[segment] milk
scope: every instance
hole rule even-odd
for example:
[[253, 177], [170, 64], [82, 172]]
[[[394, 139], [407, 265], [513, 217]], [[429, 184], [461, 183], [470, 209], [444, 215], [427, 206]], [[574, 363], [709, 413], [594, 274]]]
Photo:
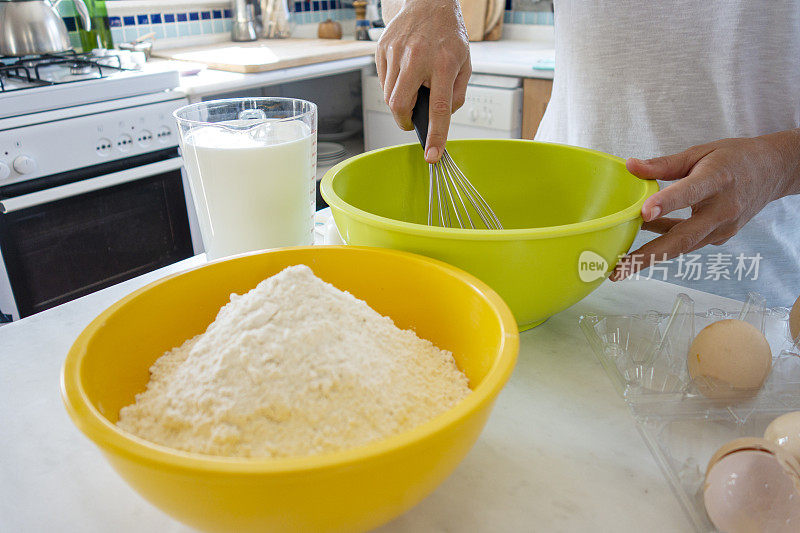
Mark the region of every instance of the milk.
[[183, 144], [183, 157], [195, 203], [206, 253], [212, 259], [242, 252], [284, 246], [312, 244], [315, 197], [316, 140], [309, 127], [301, 121], [267, 121], [249, 128], [243, 128], [249, 122], [235, 121], [197, 127], [188, 133]]

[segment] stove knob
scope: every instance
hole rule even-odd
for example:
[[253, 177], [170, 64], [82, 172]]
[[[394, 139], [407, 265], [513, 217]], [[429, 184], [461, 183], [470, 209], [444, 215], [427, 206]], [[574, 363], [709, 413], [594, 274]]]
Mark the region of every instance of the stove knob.
[[8, 178], [10, 174], [10, 170], [9, 166], [5, 163], [4, 162], [0, 162], [0, 180]]
[[30, 157], [25, 155], [21, 155], [16, 158], [13, 163], [13, 167], [15, 171], [22, 175], [33, 173], [36, 169], [36, 162]]
[[477, 122], [479, 118], [479, 111], [475, 108], [471, 108], [469, 113], [470, 119], [473, 122]]

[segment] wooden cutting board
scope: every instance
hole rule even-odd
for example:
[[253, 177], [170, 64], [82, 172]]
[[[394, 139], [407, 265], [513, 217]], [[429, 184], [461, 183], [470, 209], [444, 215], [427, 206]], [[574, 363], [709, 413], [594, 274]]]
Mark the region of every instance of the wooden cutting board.
[[492, 29], [487, 31], [486, 35], [484, 37], [484, 41], [496, 41], [501, 39], [503, 30], [503, 20], [502, 17]]
[[243, 73], [261, 72], [306, 65], [328, 61], [373, 55], [377, 44], [370, 41], [356, 41], [309, 39], [275, 39], [240, 43], [222, 43], [205, 46], [153, 51], [154, 56], [170, 59], [188, 61], [205, 64], [212, 69]]
[[488, 0], [459, 0], [463, 17], [468, 35], [470, 41], [482, 41], [486, 32], [486, 23], [488, 4]]
[[502, 31], [503, 19], [505, 11], [505, 0], [489, 0], [487, 11], [484, 40], [491, 41], [499, 40], [502, 35]]

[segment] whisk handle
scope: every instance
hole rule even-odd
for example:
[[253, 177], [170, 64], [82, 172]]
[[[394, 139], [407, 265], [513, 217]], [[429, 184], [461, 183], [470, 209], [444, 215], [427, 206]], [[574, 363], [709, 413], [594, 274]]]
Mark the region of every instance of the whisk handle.
[[429, 116], [430, 88], [421, 85], [418, 91], [417, 99], [412, 111], [412, 122], [420, 142], [424, 151], [428, 132]]

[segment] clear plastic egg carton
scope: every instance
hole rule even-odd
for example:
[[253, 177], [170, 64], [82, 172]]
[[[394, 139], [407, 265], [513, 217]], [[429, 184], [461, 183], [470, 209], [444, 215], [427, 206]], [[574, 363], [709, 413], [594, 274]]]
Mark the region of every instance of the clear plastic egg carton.
[[[782, 414], [800, 409], [800, 340], [792, 341], [788, 326], [789, 309], [767, 308], [763, 297], [752, 292], [740, 309], [695, 309], [695, 302], [687, 294], [679, 294], [670, 312], [650, 311], [640, 315], [585, 315], [580, 318], [580, 325], [599, 360], [615, 387], [628, 404], [644, 439], [696, 530], [704, 533], [714, 530], [705, 513], [702, 496], [702, 486], [707, 464], [713, 453], [726, 442], [741, 437], [760, 437], [773, 419]], [[698, 386], [690, 377], [687, 366], [689, 346], [697, 333], [714, 321], [737, 318], [748, 322], [764, 333], [772, 349], [773, 359], [772, 369], [763, 387], [751, 397], [732, 396], [710, 399], [700, 394]]]

